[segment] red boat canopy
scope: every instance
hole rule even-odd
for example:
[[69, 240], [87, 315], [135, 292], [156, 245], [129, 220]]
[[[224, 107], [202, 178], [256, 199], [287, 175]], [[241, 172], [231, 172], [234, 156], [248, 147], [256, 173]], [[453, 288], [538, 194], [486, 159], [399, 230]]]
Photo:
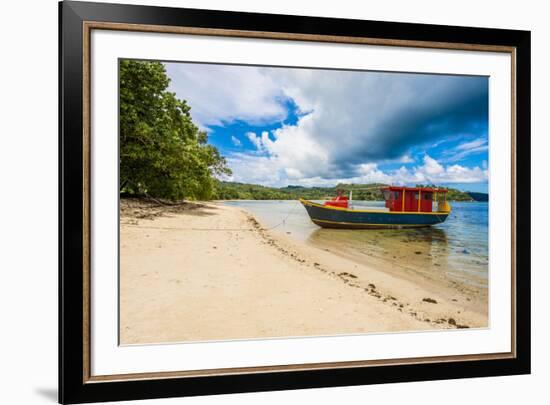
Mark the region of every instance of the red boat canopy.
[[437, 199], [438, 194], [446, 194], [449, 190], [430, 187], [415, 187], [393, 186], [381, 187], [384, 196], [386, 209], [387, 207], [390, 212], [433, 212], [433, 204]]

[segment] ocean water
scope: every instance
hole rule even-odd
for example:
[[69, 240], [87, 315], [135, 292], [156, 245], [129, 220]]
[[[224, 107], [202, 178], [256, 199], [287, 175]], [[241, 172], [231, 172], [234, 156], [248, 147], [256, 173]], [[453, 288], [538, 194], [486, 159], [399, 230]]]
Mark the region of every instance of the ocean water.
[[[404, 272], [413, 277], [417, 274], [436, 279], [440, 279], [487, 289], [488, 269], [488, 202], [451, 202], [452, 212], [444, 223], [427, 228], [405, 229], [343, 230], [321, 228], [312, 223], [305, 209], [298, 201], [270, 200], [246, 201], [229, 201], [224, 204], [242, 208], [257, 217], [265, 227], [316, 247], [334, 252], [356, 261], [371, 263], [383, 262], [395, 272]], [[377, 208], [385, 206], [383, 201], [354, 201], [354, 208]]]

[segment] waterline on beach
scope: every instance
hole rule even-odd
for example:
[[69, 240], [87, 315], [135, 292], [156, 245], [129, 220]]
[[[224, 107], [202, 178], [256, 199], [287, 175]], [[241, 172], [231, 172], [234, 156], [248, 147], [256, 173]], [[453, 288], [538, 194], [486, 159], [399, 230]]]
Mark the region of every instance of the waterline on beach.
[[[445, 223], [427, 228], [409, 229], [353, 230], [326, 229], [320, 228], [311, 222], [305, 210], [298, 201], [270, 200], [227, 201], [225, 204], [242, 208], [254, 215], [267, 227], [277, 226], [273, 231], [285, 234], [294, 239], [339, 254], [356, 261], [383, 262], [392, 266], [386, 266], [397, 273], [419, 274], [432, 279], [438, 279], [483, 289], [487, 289], [488, 261], [488, 204], [477, 202], [457, 202], [452, 204], [453, 211]], [[382, 207], [384, 203], [380, 201], [355, 201], [354, 206], [364, 208], [373, 208]]]

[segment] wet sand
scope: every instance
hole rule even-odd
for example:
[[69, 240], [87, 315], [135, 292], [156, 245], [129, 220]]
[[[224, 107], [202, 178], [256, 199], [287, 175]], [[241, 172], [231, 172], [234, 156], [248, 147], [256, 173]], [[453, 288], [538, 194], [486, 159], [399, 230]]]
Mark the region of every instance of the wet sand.
[[392, 332], [487, 326], [487, 298], [477, 290], [399, 272], [397, 264], [368, 257], [351, 257], [330, 248], [320, 249], [305, 243], [299, 243], [278, 232], [266, 230], [252, 215], [241, 209], [213, 203], [189, 204], [170, 207], [136, 200], [121, 200], [120, 255], [120, 330], [121, 344], [138, 344], [299, 336], [311, 336], [381, 332]]

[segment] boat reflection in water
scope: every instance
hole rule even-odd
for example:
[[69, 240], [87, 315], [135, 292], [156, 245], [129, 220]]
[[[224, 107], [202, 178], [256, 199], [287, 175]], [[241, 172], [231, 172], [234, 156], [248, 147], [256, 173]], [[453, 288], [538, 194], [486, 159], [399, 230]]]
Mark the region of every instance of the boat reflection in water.
[[[332, 229], [320, 228], [311, 233], [307, 242], [323, 249], [345, 257], [353, 261], [372, 266], [382, 265], [386, 271], [395, 272], [399, 276], [409, 273], [412, 277], [421, 274], [431, 279], [448, 279], [450, 275], [449, 256], [450, 248], [446, 230], [435, 227], [424, 227], [411, 229], [394, 229], [366, 230]], [[477, 285], [484, 283], [477, 281], [472, 283]]]

